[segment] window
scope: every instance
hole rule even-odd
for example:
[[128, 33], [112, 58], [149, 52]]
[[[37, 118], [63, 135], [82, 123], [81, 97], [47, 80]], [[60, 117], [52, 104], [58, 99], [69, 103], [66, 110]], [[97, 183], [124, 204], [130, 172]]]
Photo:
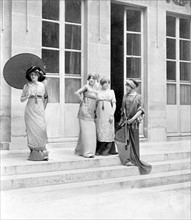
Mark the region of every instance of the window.
[[191, 103], [191, 45], [191, 24], [190, 19], [184, 18], [179, 18], [172, 16], [167, 16], [167, 24], [166, 28], [167, 32], [166, 41], [166, 49], [167, 53], [166, 57], [167, 59], [166, 63], [167, 69], [167, 105], [174, 105], [178, 104], [183, 105], [190, 105]]
[[49, 102], [54, 103], [60, 103], [60, 92], [64, 90], [64, 97], [65, 103], [75, 103], [79, 100], [75, 97], [74, 92], [81, 87], [81, 80], [82, 76], [81, 73], [82, 65], [81, 67], [82, 59], [81, 61], [82, 53], [82, 41], [81, 37], [82, 33], [82, 4], [81, 0], [67, 0], [63, 1], [57, 0], [42, 0], [42, 59], [46, 65], [47, 79], [49, 98]]
[[141, 89], [142, 59], [142, 47], [141, 49], [142, 43], [142, 39], [141, 24], [142, 26], [141, 19], [141, 11], [139, 10], [133, 10], [127, 9], [126, 12], [125, 17], [126, 15], [125, 22], [126, 29], [125, 32], [125, 40], [126, 44], [125, 53], [125, 67], [126, 77], [124, 78], [132, 78], [136, 79], [139, 83], [138, 92], [141, 93]]
[[191, 103], [191, 36], [190, 19], [186, 19], [180, 18], [179, 23], [179, 34], [180, 42], [179, 46], [180, 60], [180, 104], [183, 105], [190, 105]]
[[167, 20], [166, 24], [167, 24], [166, 30], [167, 30], [166, 44], [166, 48], [167, 56], [166, 54], [167, 60], [166, 66], [167, 68], [167, 104], [171, 105], [175, 105], [176, 103], [176, 19], [175, 17], [167, 16]]
[[66, 0], [65, 3], [65, 9], [66, 7], [65, 14], [65, 102], [68, 103], [75, 103], [79, 102], [77, 98], [76, 96], [75, 98], [74, 92], [81, 87], [81, 70], [82, 44], [81, 46], [82, 38], [81, 40], [82, 31], [81, 4], [81, 0]]
[[59, 10], [60, 6], [60, 2], [57, 0], [42, 0], [42, 58], [45, 64], [46, 64], [47, 80], [47, 86], [49, 97], [49, 102], [52, 103], [56, 103], [60, 102], [60, 70], [59, 65], [60, 49], [59, 51], [60, 45], [59, 39], [60, 27], [60, 14]]

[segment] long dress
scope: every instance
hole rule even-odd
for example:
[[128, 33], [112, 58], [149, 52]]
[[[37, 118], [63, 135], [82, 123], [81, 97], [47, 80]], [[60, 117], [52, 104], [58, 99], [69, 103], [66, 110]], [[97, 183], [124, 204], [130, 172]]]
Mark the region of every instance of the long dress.
[[116, 154], [116, 152], [114, 140], [115, 135], [114, 128], [114, 119], [113, 122], [110, 122], [109, 119], [112, 112], [113, 104], [117, 102], [116, 101], [114, 90], [100, 90], [97, 97], [96, 119], [97, 142], [96, 155], [102, 155], [106, 156], [107, 155]]
[[141, 111], [141, 115], [140, 118], [145, 114], [144, 110], [142, 106], [141, 95], [139, 94], [134, 95], [134, 96], [125, 94], [123, 98], [122, 109], [121, 108], [122, 112], [121, 123], [120, 121], [121, 126], [117, 132], [115, 137], [116, 143], [121, 161], [124, 165], [128, 165], [129, 161], [130, 162], [134, 165], [138, 166], [141, 175], [147, 174], [151, 172], [152, 166], [140, 160], [139, 141], [139, 126], [140, 122], [139, 118], [135, 120], [132, 124], [127, 124], [126, 122], [123, 126], [123, 122], [125, 118], [131, 119], [138, 111]]
[[78, 110], [79, 127], [80, 131], [77, 145], [75, 149], [75, 154], [89, 158], [89, 157], [93, 157], [95, 156], [96, 146], [96, 136], [95, 117], [96, 97], [95, 93], [87, 91], [86, 90], [83, 94], [83, 102], [80, 103], [79, 112]]
[[32, 83], [28, 83], [24, 85], [22, 96], [25, 96], [27, 92], [28, 92], [32, 93], [28, 100], [25, 110], [24, 116], [26, 128], [27, 136], [27, 144], [29, 148], [31, 151], [28, 160], [39, 161], [44, 160], [48, 160], [48, 152], [46, 148], [47, 138], [47, 132], [45, 119], [44, 98], [47, 94], [44, 83], [38, 82], [37, 83], [37, 84]]

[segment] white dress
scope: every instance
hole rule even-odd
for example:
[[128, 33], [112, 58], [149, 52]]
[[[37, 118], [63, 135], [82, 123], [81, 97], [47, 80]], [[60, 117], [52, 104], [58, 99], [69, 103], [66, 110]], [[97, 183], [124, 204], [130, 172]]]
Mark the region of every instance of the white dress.
[[24, 85], [22, 96], [26, 96], [27, 93], [30, 92], [30, 96], [27, 102], [24, 115], [27, 134], [27, 144], [31, 151], [30, 155], [29, 156], [29, 160], [43, 160], [47, 158], [48, 157], [48, 153], [46, 147], [47, 137], [47, 133], [45, 117], [44, 101], [44, 97], [48, 95], [47, 94], [45, 86], [42, 82], [38, 82], [37, 84], [32, 83], [28, 83]]
[[113, 104], [116, 103], [116, 100], [114, 91], [109, 89], [107, 90], [100, 90], [97, 97], [96, 119], [97, 140], [100, 142], [113, 142], [114, 140], [114, 119], [112, 123], [109, 122], [109, 119], [112, 112]]

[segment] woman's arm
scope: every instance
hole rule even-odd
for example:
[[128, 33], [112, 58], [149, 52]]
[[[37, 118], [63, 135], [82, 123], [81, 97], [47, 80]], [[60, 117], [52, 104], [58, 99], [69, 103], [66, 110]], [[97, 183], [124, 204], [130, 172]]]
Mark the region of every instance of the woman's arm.
[[127, 120], [128, 125], [129, 124], [133, 123], [133, 121], [137, 119], [142, 113], [142, 110], [139, 110], [131, 119]]
[[22, 102], [26, 101], [30, 96], [30, 92], [28, 91], [27, 90], [27, 85], [24, 85], [22, 94], [20, 100]]
[[109, 122], [112, 123], [114, 119], [114, 115], [116, 108], [116, 103], [112, 103], [113, 105], [111, 113], [109, 118]]
[[48, 102], [48, 95], [44, 97], [44, 109], [46, 109]]
[[138, 101], [138, 106], [139, 106], [137, 110], [137, 112], [132, 118], [127, 121], [128, 124], [130, 124], [134, 122], [134, 120], [136, 120], [140, 115], [144, 115], [145, 114], [144, 110], [142, 106], [143, 106], [142, 99], [142, 98], [140, 95]]
[[114, 115], [116, 110], [116, 100], [114, 91], [112, 89], [112, 101], [111, 99], [112, 105], [112, 109], [110, 115], [109, 121], [112, 123], [114, 119]]
[[116, 108], [116, 99], [114, 90], [110, 90], [112, 91], [112, 97], [111, 101], [112, 103], [112, 107], [111, 116], [115, 116], [114, 115]]
[[114, 116], [116, 108], [116, 103], [115, 102], [111, 104], [113, 105], [112, 109], [111, 114], [109, 115]]
[[87, 86], [86, 85], [84, 86], [75, 92], [74, 94], [79, 97], [79, 98], [82, 103], [83, 99], [83, 95], [82, 97], [83, 91], [84, 93], [87, 89]]
[[43, 84], [45, 85], [45, 90], [44, 101], [43, 99], [44, 103], [44, 109], [46, 109], [48, 102], [48, 95], [47, 88], [47, 84]]

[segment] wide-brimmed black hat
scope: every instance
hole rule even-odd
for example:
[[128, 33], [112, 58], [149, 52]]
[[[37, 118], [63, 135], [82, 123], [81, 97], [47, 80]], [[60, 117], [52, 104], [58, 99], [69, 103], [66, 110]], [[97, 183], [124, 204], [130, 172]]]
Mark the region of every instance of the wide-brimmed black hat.
[[[28, 70], [32, 67], [36, 67], [40, 69], [43, 73], [45, 76], [45, 65], [42, 60], [41, 58], [36, 55], [28, 53], [23, 53], [14, 56], [8, 60], [4, 67], [3, 72], [4, 78], [7, 83], [12, 87], [16, 88], [17, 89], [22, 89], [25, 83], [27, 83], [26, 74], [27, 70]], [[44, 81], [40, 79], [39, 81]]]
[[33, 72], [37, 72], [38, 74], [38, 81], [42, 82], [43, 81], [44, 81], [46, 77], [45, 76], [45, 72], [40, 68], [36, 66], [33, 66], [29, 68], [26, 72], [26, 76], [25, 76], [28, 81], [32, 81], [31, 80], [30, 74]]

